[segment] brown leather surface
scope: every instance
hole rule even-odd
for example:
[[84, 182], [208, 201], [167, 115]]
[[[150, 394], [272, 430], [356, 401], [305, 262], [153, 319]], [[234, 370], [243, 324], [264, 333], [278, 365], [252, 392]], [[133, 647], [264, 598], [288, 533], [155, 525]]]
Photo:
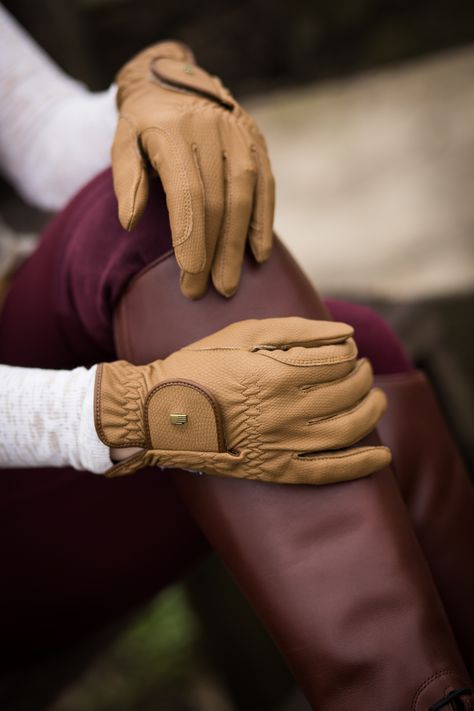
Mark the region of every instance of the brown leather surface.
[[[115, 333], [116, 345], [132, 362], [144, 364], [158, 357], [162, 357], [235, 321], [247, 318], [265, 318], [271, 316], [297, 316], [329, 320], [329, 313], [307, 278], [303, 276], [300, 268], [281, 242], [276, 241], [271, 259], [263, 264], [258, 264], [250, 257], [246, 259], [240, 287], [236, 294], [229, 300], [223, 298], [211, 287], [202, 300], [192, 301], [182, 296], [179, 286], [179, 270], [172, 258], [172, 252], [165, 254], [140, 273], [131, 283], [117, 312], [115, 320]], [[143, 303], [144, 294], [149, 300], [148, 304]]]
[[[427, 711], [451, 689], [470, 685], [444, 611], [411, 525], [391, 469], [364, 479], [321, 487], [291, 487], [221, 479], [182, 472], [173, 473], [182, 495], [205, 534], [226, 563], [276, 641], [312, 706], [320, 711]], [[259, 268], [248, 259], [240, 290], [229, 302], [211, 290], [202, 301], [188, 302], [179, 292], [178, 271], [171, 253], [159, 260], [132, 282], [116, 313], [116, 341], [119, 355], [138, 363], [160, 357], [231, 322], [245, 318], [294, 315], [316, 318], [328, 317], [319, 297], [285, 249], [278, 242], [271, 260]], [[463, 696], [466, 710], [471, 708], [469, 697]]]
[[390, 405], [379, 426], [383, 441], [391, 447], [395, 472], [415, 530], [442, 598], [466, 665], [472, 675], [474, 671], [474, 490], [428, 381], [422, 373], [413, 372], [377, 378], [377, 383], [387, 394]]

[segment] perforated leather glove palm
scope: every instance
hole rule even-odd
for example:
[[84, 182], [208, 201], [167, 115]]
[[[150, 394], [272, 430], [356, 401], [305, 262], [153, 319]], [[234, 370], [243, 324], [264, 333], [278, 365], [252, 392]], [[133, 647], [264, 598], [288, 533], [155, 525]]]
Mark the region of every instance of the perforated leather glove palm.
[[252, 118], [247, 114], [218, 79], [196, 66], [192, 53], [186, 46], [176, 42], [162, 42], [142, 52], [128, 63], [117, 75], [119, 119], [112, 151], [113, 180], [119, 206], [120, 221], [125, 229], [133, 229], [144, 210], [148, 197], [147, 161], [158, 172], [166, 193], [175, 255], [181, 270], [181, 290], [187, 297], [198, 298], [205, 292], [210, 275], [217, 290], [225, 296], [233, 295], [238, 285], [247, 238], [257, 261], [264, 261], [271, 252], [274, 205], [274, 182], [264, 140]]
[[143, 466], [157, 465], [163, 468], [184, 468], [219, 475], [287, 483], [310, 483], [321, 484], [366, 476], [384, 467], [390, 460], [389, 449], [379, 446], [357, 446], [357, 442], [374, 429], [385, 408], [385, 396], [379, 389], [372, 389], [372, 372], [367, 359], [358, 360], [351, 327], [341, 323], [308, 320], [294, 317], [239, 322], [147, 366], [134, 366], [125, 361], [99, 365], [96, 389], [96, 427], [101, 440], [111, 448], [138, 447], [143, 449], [132, 457], [118, 464], [107, 473], [111, 476], [130, 473]]

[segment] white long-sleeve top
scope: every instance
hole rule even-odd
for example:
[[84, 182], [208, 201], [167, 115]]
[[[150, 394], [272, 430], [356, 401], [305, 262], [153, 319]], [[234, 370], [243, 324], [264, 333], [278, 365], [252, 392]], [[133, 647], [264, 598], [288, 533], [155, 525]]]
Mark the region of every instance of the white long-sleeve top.
[[59, 210], [79, 188], [110, 163], [110, 151], [117, 119], [115, 103], [116, 88], [114, 84], [105, 92], [92, 93], [82, 84], [66, 75], [45, 53], [21, 27], [11, 15], [0, 4], [0, 169], [26, 201], [44, 209]]
[[[116, 123], [115, 86], [103, 93], [91, 93], [83, 85], [64, 74], [18, 24], [0, 4], [0, 170], [27, 202], [44, 209], [59, 210], [77, 190], [110, 162], [110, 150]], [[94, 426], [93, 399], [96, 368], [59, 371], [11, 367], [0, 364], [0, 467], [28, 467], [67, 466], [102, 473], [111, 466], [109, 449], [99, 440]], [[0, 223], [0, 277], [9, 272], [29, 243], [12, 237], [10, 229]]]
[[89, 369], [79, 367], [69, 371], [13, 367], [0, 364], [0, 467], [61, 467], [70, 466], [98, 473], [102, 473], [111, 467], [110, 451], [98, 438], [94, 423], [94, 393], [96, 366]]

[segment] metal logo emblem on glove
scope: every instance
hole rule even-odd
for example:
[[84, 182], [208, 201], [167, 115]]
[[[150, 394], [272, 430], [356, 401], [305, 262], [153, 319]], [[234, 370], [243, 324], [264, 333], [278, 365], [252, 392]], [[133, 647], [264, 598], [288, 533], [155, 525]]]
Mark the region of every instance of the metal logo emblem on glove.
[[188, 416], [185, 414], [170, 414], [170, 420], [172, 424], [177, 425], [182, 425], [186, 424], [188, 420]]

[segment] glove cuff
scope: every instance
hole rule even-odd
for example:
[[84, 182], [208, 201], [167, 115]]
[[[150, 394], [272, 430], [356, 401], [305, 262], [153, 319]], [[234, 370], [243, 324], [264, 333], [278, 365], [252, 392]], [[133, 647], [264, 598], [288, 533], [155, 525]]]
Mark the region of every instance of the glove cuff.
[[144, 368], [136, 367], [125, 361], [100, 364], [97, 369], [95, 388], [94, 409], [96, 430], [101, 441], [110, 448], [123, 447], [146, 447], [146, 441], [144, 426], [144, 405], [148, 392], [147, 382], [145, 377]]
[[98, 435], [102, 442], [111, 448], [140, 447], [143, 451], [117, 464], [105, 473], [108, 477], [131, 473], [144, 466], [151, 455], [159, 466], [161, 451], [167, 459], [175, 453], [180, 457], [192, 456], [195, 452], [215, 454], [226, 452], [221, 415], [218, 405], [211, 393], [195, 382], [180, 379], [164, 380], [150, 388], [150, 381], [156, 383], [156, 372], [153, 379], [148, 377], [147, 366], [137, 367], [125, 361], [98, 365], [95, 386], [95, 424]]

